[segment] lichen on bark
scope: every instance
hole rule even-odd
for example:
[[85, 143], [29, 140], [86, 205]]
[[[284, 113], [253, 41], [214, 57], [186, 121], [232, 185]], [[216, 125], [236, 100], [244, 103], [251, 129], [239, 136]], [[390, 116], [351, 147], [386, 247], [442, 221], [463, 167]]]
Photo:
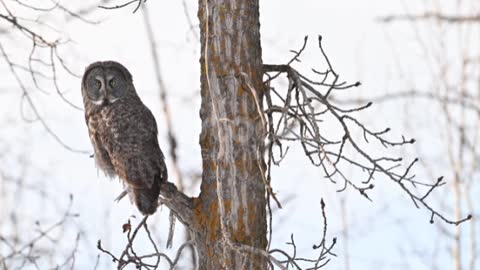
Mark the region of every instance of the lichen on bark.
[[200, 115], [202, 122], [202, 130], [200, 138], [203, 166], [203, 172], [200, 196], [194, 200], [194, 221], [196, 228], [196, 240], [200, 269], [266, 269], [266, 258], [252, 253], [245, 253], [233, 248], [235, 244], [247, 245], [262, 250], [266, 249], [266, 210], [265, 187], [262, 179], [265, 167], [263, 157], [265, 133], [262, 118], [261, 100], [263, 89], [258, 0], [251, 1], [235, 0], [200, 0], [198, 17], [200, 21], [201, 45], [201, 89], [202, 101]]

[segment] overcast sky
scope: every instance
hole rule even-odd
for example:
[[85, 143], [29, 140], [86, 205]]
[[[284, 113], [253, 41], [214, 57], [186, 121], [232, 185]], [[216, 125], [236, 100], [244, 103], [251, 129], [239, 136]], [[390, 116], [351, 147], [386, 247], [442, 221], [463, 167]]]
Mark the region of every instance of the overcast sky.
[[[428, 222], [430, 213], [416, 208], [401, 190], [386, 179], [379, 179], [371, 195], [373, 202], [369, 202], [354, 192], [336, 193], [338, 187], [326, 180], [321, 170], [311, 165], [299, 147], [293, 146], [280, 168], [274, 168], [273, 186], [280, 200], [285, 200], [284, 209], [275, 210], [273, 247], [290, 248], [285, 243], [294, 235], [300, 253], [310, 257], [318, 253], [310, 247], [320, 241], [323, 223], [320, 213], [320, 197], [327, 201], [328, 239], [337, 237], [338, 243], [334, 251], [337, 255], [326, 269], [345, 269], [346, 241], [343, 234], [341, 200], [346, 200], [350, 269], [432, 269], [435, 260], [439, 265], [452, 263], [448, 258], [435, 258], [433, 251], [440, 235]], [[356, 96], [370, 97], [382, 93], [430, 86], [428, 64], [418, 60], [426, 55], [418, 44], [411, 23], [384, 25], [377, 18], [387, 15], [423, 11], [423, 5], [405, 4], [401, 1], [311, 0], [263, 0], [261, 4], [261, 32], [264, 63], [285, 63], [292, 55], [289, 50], [300, 48], [306, 35], [310, 37], [310, 42], [298, 68], [302, 70], [325, 67], [316, 44], [317, 35], [322, 35], [325, 49], [337, 72], [346, 82], [362, 81], [362, 87], [343, 97]], [[21, 119], [22, 98], [15, 81], [4, 62], [0, 61], [2, 97], [0, 103], [2, 144], [9, 148], [12, 158], [7, 160], [15, 175], [21, 174], [20, 156], [31, 164], [25, 181], [41, 186], [55, 199], [54, 206], [34, 196], [15, 200], [14, 187], [0, 183], [2, 195], [0, 218], [6, 219], [14, 207], [21, 209], [22, 227], [27, 230], [32, 227], [35, 220], [49, 222], [68, 201], [69, 192], [74, 196], [73, 209], [79, 216], [64, 237], [72, 237], [79, 227], [84, 232], [77, 261], [79, 269], [92, 269], [97, 254], [96, 241], [101, 238], [104, 245], [118, 253], [124, 240], [119, 226], [131, 215], [140, 216], [127, 199], [117, 204], [112, 201], [122, 190], [121, 183], [107, 179], [96, 170], [93, 159], [87, 154], [72, 153], [57, 143], [38, 122], [28, 123]], [[199, 48], [196, 12], [196, 1], [187, 1], [186, 13], [181, 1], [150, 1], [146, 3], [155, 33], [161, 68], [172, 111], [173, 123], [178, 139], [180, 164], [189, 187], [194, 175], [200, 173], [201, 163], [199, 140], [200, 125], [199, 112]], [[124, 64], [133, 75], [135, 86], [144, 103], [151, 109], [158, 121], [160, 146], [167, 149], [166, 132], [147, 39], [142, 11], [132, 14], [132, 7], [119, 10], [97, 10], [86, 17], [102, 23], [92, 25], [76, 19], [65, 20], [59, 13], [43, 15], [44, 19], [74, 41], [58, 49], [74, 73], [81, 74], [87, 65], [97, 60], [115, 60]], [[83, 113], [73, 108], [60, 99], [50, 84], [49, 95], [32, 90], [31, 94], [43, 118], [64, 143], [75, 149], [92, 152]], [[408, 137], [420, 137], [430, 134], [427, 126], [432, 112], [428, 104], [418, 102], [419, 114], [426, 116], [406, 122], [405, 102], [381, 104], [361, 116], [367, 123], [379, 128], [392, 127], [394, 135], [404, 134]], [[0, 35], [1, 44], [18, 61], [26, 60], [32, 45], [20, 36]], [[80, 79], [59, 71], [59, 85], [71, 103], [81, 106]], [[421, 146], [396, 151], [410, 159], [432, 150], [424, 159], [435, 158], [435, 138]], [[167, 234], [167, 210], [163, 209], [151, 221], [163, 248]], [[96, 2], [92, 1], [63, 1], [73, 10]], [[100, 266], [104, 269], [112, 269], [111, 261], [102, 254]], [[183, 242], [179, 228], [173, 251]], [[191, 195], [198, 195], [198, 186], [194, 185], [187, 192]], [[20, 74], [31, 88], [32, 84], [28, 73]], [[0, 235], [12, 229], [0, 223]], [[440, 1], [446, 10], [455, 1]], [[429, 178], [428, 174], [419, 168], [418, 177]], [[33, 114], [27, 107], [24, 111], [28, 119]], [[62, 37], [66, 36], [50, 31], [48, 35]], [[17, 9], [28, 17], [30, 13], [24, 9]], [[193, 21], [193, 30], [186, 17]], [[437, 269], [449, 269], [450, 264]]]

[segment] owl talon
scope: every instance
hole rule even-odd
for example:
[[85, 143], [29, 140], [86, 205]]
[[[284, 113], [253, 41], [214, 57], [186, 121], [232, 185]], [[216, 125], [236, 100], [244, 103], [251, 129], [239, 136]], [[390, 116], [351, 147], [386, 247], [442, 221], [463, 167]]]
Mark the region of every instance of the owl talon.
[[118, 202], [117, 203], [124, 197], [128, 194], [127, 190], [124, 190], [121, 194], [114, 199], [114, 202]]

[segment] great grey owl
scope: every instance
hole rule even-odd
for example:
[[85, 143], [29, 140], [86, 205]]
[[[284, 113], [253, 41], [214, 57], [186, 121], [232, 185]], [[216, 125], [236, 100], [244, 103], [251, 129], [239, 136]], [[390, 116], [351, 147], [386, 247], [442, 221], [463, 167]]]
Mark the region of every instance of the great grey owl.
[[85, 109], [85, 116], [90, 138], [94, 148], [94, 154], [96, 165], [109, 176], [118, 176], [123, 183], [131, 199], [142, 214], [147, 215], [153, 214], [157, 208], [161, 182], [167, 181], [167, 171], [163, 155], [158, 142], [156, 121], [150, 110], [144, 105], [137, 94], [129, 71], [122, 64], [112, 61], [94, 62], [86, 68], [82, 80], [82, 93]]

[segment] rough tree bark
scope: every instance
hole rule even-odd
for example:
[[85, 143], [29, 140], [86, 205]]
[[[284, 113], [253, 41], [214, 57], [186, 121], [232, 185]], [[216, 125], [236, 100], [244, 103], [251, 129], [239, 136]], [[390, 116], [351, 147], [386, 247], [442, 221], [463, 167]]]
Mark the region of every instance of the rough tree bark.
[[[198, 254], [200, 269], [266, 269], [266, 258], [258, 255], [253, 249], [265, 250], [267, 245], [266, 232], [266, 208], [265, 189], [263, 180], [265, 164], [263, 158], [264, 139], [265, 135], [261, 101], [263, 89], [259, 15], [259, 0], [246, 1], [240, 0], [199, 0], [199, 13], [201, 40], [201, 91], [202, 101], [200, 115], [202, 122], [202, 130], [200, 138], [203, 166], [201, 190], [199, 197], [194, 199], [194, 231]], [[238, 247], [244, 245], [254, 248], [249, 251], [239, 251]]]

